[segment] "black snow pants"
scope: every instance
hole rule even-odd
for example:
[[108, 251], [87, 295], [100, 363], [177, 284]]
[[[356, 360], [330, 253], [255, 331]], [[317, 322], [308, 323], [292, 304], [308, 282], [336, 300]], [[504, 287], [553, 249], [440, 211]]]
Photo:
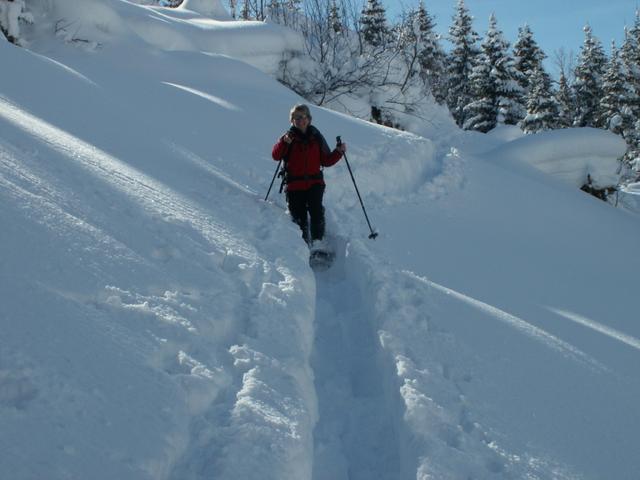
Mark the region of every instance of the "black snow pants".
[[[298, 224], [302, 232], [303, 239], [309, 244], [314, 240], [319, 240], [324, 237], [325, 225], [324, 209], [322, 202], [325, 186], [317, 183], [307, 190], [291, 191], [287, 191], [287, 203], [293, 221]], [[310, 230], [309, 227], [309, 217], [310, 219]]]

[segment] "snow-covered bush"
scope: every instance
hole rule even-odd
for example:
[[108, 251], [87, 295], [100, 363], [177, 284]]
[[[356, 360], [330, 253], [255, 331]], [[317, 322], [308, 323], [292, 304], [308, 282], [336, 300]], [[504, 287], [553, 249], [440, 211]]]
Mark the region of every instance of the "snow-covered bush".
[[326, 106], [361, 118], [392, 127], [406, 129], [411, 119], [419, 119], [433, 104], [432, 90], [444, 91], [441, 83], [444, 54], [438, 43], [439, 39], [433, 32], [433, 22], [422, 5], [417, 9], [404, 15], [403, 21], [391, 28], [387, 24], [384, 8], [376, 1], [367, 1], [359, 15], [347, 15], [356, 6], [349, 0], [308, 0], [299, 27], [305, 39], [306, 55], [284, 59], [278, 79], [313, 103]]
[[33, 23], [33, 16], [26, 10], [25, 0], [0, 0], [0, 30], [9, 41], [15, 44], [23, 46], [27, 43], [21, 36], [20, 27], [21, 23]]

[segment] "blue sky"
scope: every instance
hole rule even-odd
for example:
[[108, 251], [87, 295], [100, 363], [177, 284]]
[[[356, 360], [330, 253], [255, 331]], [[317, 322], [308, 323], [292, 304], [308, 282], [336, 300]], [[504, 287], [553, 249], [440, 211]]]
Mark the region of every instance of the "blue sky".
[[[518, 28], [527, 22], [534, 33], [534, 37], [549, 57], [548, 68], [552, 68], [554, 52], [562, 47], [567, 52], [573, 51], [577, 55], [584, 38], [583, 28], [588, 22], [608, 52], [613, 39], [619, 46], [624, 38], [624, 26], [633, 24], [639, 3], [633, 0], [467, 0], [465, 2], [473, 17], [475, 30], [481, 35], [485, 34], [490, 14], [495, 12], [499, 27], [512, 45], [517, 38]], [[436, 19], [438, 32], [446, 34], [458, 0], [424, 0], [426, 8]], [[418, 4], [418, 0], [383, 0], [390, 18], [401, 14], [403, 5], [407, 8]]]

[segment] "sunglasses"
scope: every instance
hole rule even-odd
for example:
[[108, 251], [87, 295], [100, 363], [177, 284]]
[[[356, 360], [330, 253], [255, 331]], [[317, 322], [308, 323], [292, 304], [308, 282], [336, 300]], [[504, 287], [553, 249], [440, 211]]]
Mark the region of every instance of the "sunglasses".
[[308, 116], [304, 115], [294, 115], [293, 118], [294, 120], [298, 121], [306, 119], [308, 119]]

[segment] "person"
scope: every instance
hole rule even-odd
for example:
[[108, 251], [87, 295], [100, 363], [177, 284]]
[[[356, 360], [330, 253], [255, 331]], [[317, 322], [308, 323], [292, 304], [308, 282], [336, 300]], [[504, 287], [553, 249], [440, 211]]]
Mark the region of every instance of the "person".
[[342, 157], [346, 150], [346, 144], [342, 143], [338, 145], [331, 151], [324, 137], [316, 127], [311, 124], [312, 118], [308, 105], [300, 104], [294, 106], [290, 112], [291, 129], [282, 135], [272, 149], [272, 158], [277, 161], [284, 160], [285, 168], [286, 198], [289, 211], [293, 221], [298, 224], [302, 232], [302, 237], [310, 247], [315, 242], [321, 242], [325, 232], [325, 222], [323, 202], [323, 197], [326, 186], [323, 177], [322, 168], [335, 165]]

